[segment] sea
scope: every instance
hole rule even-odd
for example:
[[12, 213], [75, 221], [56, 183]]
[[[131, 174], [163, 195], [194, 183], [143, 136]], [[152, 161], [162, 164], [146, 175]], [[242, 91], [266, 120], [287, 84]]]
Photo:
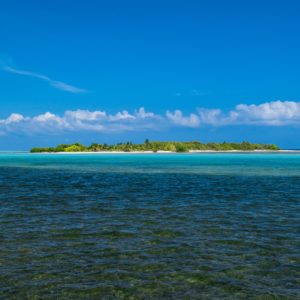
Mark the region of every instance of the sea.
[[0, 299], [300, 299], [300, 153], [265, 153], [123, 154], [37, 154], [10, 152], [1, 152], [0, 160]]

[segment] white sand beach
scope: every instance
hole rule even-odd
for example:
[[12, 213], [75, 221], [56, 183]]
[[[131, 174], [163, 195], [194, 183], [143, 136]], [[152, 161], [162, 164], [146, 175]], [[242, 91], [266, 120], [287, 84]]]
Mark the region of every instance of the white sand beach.
[[121, 151], [89, 151], [67, 152], [51, 152], [31, 153], [34, 154], [50, 154], [57, 155], [55, 154], [62, 155], [76, 155], [91, 154], [95, 155], [110, 154], [186, 154], [217, 153], [300, 153], [300, 150], [273, 150], [275, 151], [269, 150], [254, 150], [250, 151], [232, 150], [223, 151], [207, 150], [191, 150], [187, 152], [162, 151], [133, 151], [129, 152]]

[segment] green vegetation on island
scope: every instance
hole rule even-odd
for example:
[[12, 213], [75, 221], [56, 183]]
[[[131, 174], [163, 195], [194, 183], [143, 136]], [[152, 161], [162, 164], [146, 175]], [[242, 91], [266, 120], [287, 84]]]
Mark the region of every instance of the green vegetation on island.
[[187, 142], [172, 142], [150, 141], [147, 138], [143, 144], [135, 144], [131, 142], [114, 144], [100, 144], [94, 143], [89, 146], [85, 146], [79, 143], [69, 144], [61, 144], [55, 147], [32, 148], [30, 153], [37, 153], [48, 152], [52, 153], [61, 152], [105, 152], [107, 151], [112, 152], [116, 151], [129, 152], [136, 152], [151, 151], [155, 152], [160, 151], [185, 152], [194, 151], [250, 151], [260, 150], [273, 151], [280, 150], [280, 148], [273, 144], [258, 144], [250, 143], [245, 141], [241, 143], [227, 143], [229, 142], [218, 143], [210, 142], [205, 144], [197, 141]]

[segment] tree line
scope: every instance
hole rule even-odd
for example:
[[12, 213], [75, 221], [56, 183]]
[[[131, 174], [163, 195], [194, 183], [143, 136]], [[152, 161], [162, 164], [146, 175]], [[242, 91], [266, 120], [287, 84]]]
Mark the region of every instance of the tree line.
[[212, 142], [206, 143], [202, 143], [198, 141], [185, 142], [165, 141], [167, 142], [159, 141], [149, 141], [147, 138], [144, 143], [132, 143], [132, 142], [112, 144], [105, 144], [93, 143], [89, 146], [86, 146], [80, 143], [68, 144], [60, 144], [55, 147], [36, 147], [31, 149], [31, 153], [51, 152], [87, 152], [116, 151], [130, 152], [137, 151], [151, 151], [155, 152], [160, 151], [185, 152], [188, 152], [192, 150], [196, 150], [229, 151], [233, 150], [238, 151], [270, 150], [273, 151], [280, 150], [279, 146], [272, 144], [264, 144], [250, 143], [246, 141], [239, 143], [231, 143], [227, 142], [219, 143]]

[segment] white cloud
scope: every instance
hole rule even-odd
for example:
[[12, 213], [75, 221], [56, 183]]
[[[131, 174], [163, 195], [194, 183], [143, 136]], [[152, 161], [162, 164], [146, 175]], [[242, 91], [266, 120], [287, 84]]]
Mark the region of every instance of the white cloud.
[[[67, 131], [86, 131], [109, 132], [117, 132], [148, 129], [156, 129], [160, 117], [151, 112], [146, 112], [143, 107], [131, 114], [126, 110], [118, 112], [115, 114], [108, 114], [104, 111], [74, 110], [75, 111], [68, 110], [61, 116], [49, 112], [31, 117], [25, 117], [19, 114], [11, 114], [8, 118], [0, 120], [0, 133], [9, 133], [14, 132], [31, 134], [42, 133], [40, 134], [55, 133], [59, 133]], [[155, 123], [152, 119], [156, 119]]]
[[70, 85], [60, 81], [50, 80], [48, 80], [49, 84], [55, 88], [58, 89], [68, 92], [77, 94], [78, 93], [83, 93], [87, 92], [86, 90]]
[[85, 121], [83, 120], [89, 121], [93, 121], [100, 120], [107, 117], [106, 112], [102, 111], [94, 111], [92, 112], [88, 110], [79, 110], [81, 109], [74, 111], [66, 111], [65, 114], [65, 118], [68, 119], [78, 120]]
[[235, 109], [228, 112], [229, 113], [223, 112], [219, 109], [209, 109], [199, 108], [198, 111], [200, 118], [202, 124], [217, 126], [234, 125], [260, 125], [275, 126], [296, 125], [300, 125], [300, 102], [286, 101], [273, 101], [256, 105], [256, 104], [247, 105], [245, 104], [240, 104], [235, 107]]
[[211, 109], [199, 108], [198, 111], [199, 116], [201, 121], [201, 123], [205, 124], [214, 125], [218, 124], [220, 121], [220, 116], [222, 115], [222, 111], [219, 109]]
[[112, 121], [131, 120], [133, 120], [137, 118], [133, 115], [132, 115], [125, 110], [124, 110], [120, 112], [119, 112], [114, 115], [109, 115], [109, 120]]
[[0, 125], [2, 121], [3, 124], [8, 124], [17, 123], [22, 121], [26, 119], [23, 116], [23, 115], [15, 113], [12, 113], [8, 118], [4, 120], [0, 120]]
[[188, 116], [187, 117], [183, 116], [183, 114], [180, 110], [176, 110], [173, 112], [167, 111], [166, 113], [166, 117], [174, 123], [174, 124], [189, 127], [198, 127], [200, 124], [200, 117], [192, 113]]
[[146, 112], [144, 108], [145, 107], [141, 107], [141, 108], [138, 109], [140, 110], [135, 111], [135, 116], [138, 118], [143, 118], [141, 119], [148, 118], [155, 118], [159, 117], [154, 114], [155, 113], [150, 112]]
[[300, 126], [300, 102], [286, 101], [275, 101], [259, 104], [239, 104], [232, 110], [225, 112], [220, 109], [209, 109], [199, 108], [196, 113], [192, 113], [184, 116], [181, 110], [167, 111], [165, 115], [159, 115], [152, 112], [148, 112], [142, 107], [132, 113], [125, 110], [112, 114], [108, 114], [104, 111], [99, 110], [95, 111], [83, 110], [68, 110], [61, 116], [49, 112], [31, 117], [27, 117], [17, 113], [13, 113], [5, 119], [0, 120], [0, 134], [18, 133], [29, 134], [60, 134], [64, 132], [90, 131], [108, 133], [116, 133], [126, 131], [149, 130], [157, 130], [174, 126], [195, 128], [213, 126], [255, 125], [268, 126], [282, 126], [291, 125]]
[[2, 68], [2, 70], [11, 73], [15, 73], [13, 74], [28, 76], [36, 78], [42, 80], [46, 82], [53, 87], [57, 89], [72, 93], [81, 93], [86, 92], [86, 90], [70, 85], [60, 81], [54, 80], [45, 75], [25, 70], [20, 70], [10, 67], [6, 66]]
[[51, 122], [55, 122], [60, 123], [62, 121], [60, 117], [56, 116], [56, 115], [49, 112], [46, 112], [46, 113], [39, 115], [33, 118], [32, 120], [37, 122], [40, 123]]
[[236, 106], [235, 111], [231, 111], [231, 117], [232, 121], [242, 122], [247, 124], [270, 125], [282, 125], [295, 124], [300, 123], [300, 102], [284, 101], [272, 101], [274, 102], [269, 102], [258, 105], [249, 105], [241, 104]]

